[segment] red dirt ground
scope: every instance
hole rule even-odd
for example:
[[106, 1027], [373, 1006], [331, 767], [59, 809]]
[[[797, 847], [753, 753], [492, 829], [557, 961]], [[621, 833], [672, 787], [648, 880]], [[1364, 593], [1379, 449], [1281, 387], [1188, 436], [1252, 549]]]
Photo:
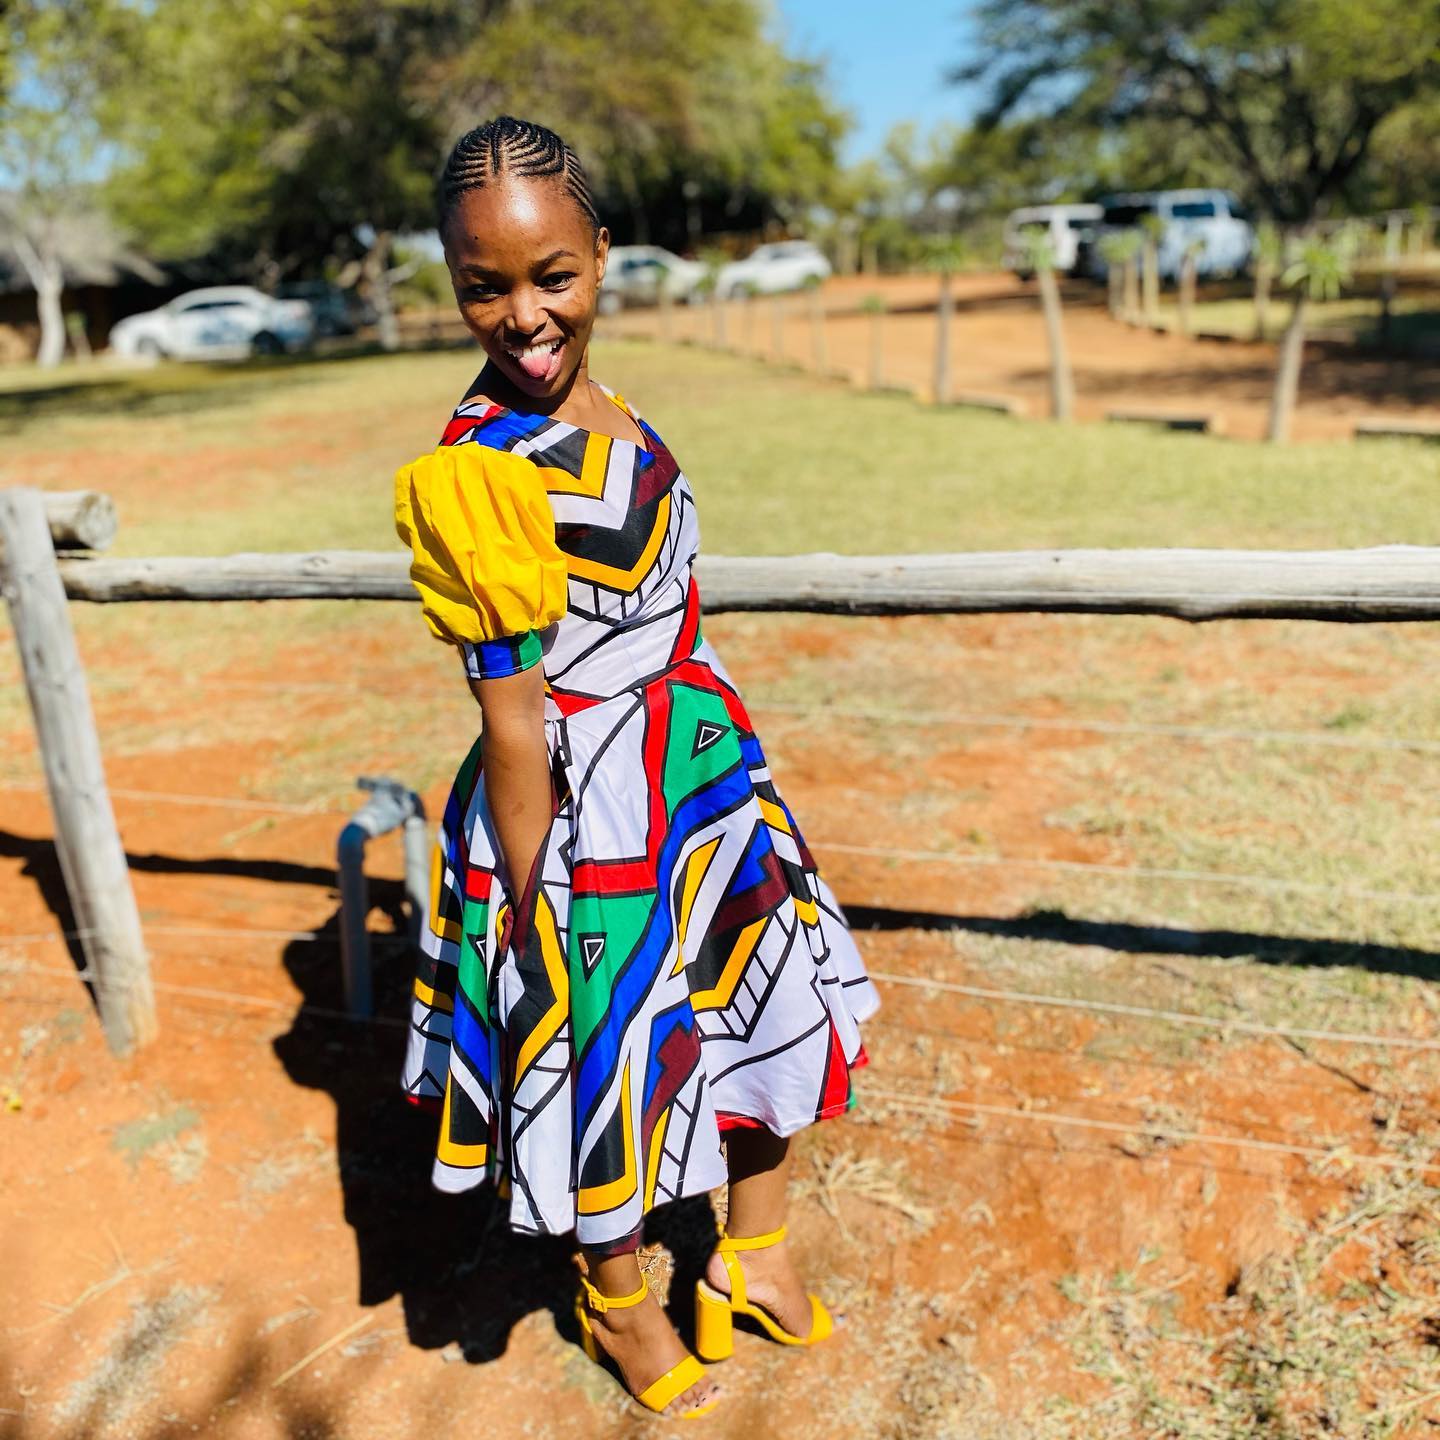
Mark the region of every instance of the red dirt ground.
[[[6, 1217], [0, 1251], [7, 1306], [0, 1346], [0, 1437], [413, 1437], [486, 1431], [520, 1436], [619, 1437], [649, 1430], [573, 1345], [567, 1247], [507, 1238], [484, 1197], [442, 1198], [427, 1187], [434, 1122], [401, 1104], [395, 1089], [408, 961], [380, 950], [381, 1022], [369, 1027], [340, 1019], [332, 855], [341, 813], [273, 813], [116, 798], [159, 985], [160, 1040], [129, 1060], [110, 1058], [56, 927], [65, 905], [39, 789], [6, 793], [0, 871], [5, 926], [0, 1074], [12, 1108], [0, 1115]], [[1037, 1397], [1090, 1393], [1058, 1337], [1063, 1275], [1133, 1266], [1141, 1252], [1158, 1254], [1151, 1275], [1178, 1286], [1182, 1318], [1197, 1324], [1245, 1268], [1284, 1240], [1286, 1216], [1308, 1217], [1346, 1195], [1345, 1175], [1321, 1179], [1297, 1158], [1041, 1123], [1046, 1111], [1273, 1139], [1341, 1136], [1368, 1150], [1376, 1098], [1355, 1082], [1279, 1045], [1198, 1039], [1181, 1056], [1114, 1044], [1110, 1021], [888, 986], [857, 1113], [805, 1135], [793, 1221], [815, 1283], [850, 1315], [840, 1339], [811, 1355], [742, 1339], [712, 1436], [996, 1436]], [[407, 622], [387, 620], [365, 653], [297, 643], [226, 672], [227, 691], [171, 690], [166, 722], [181, 735], [157, 780], [152, 754], [121, 753], [107, 762], [112, 788], [230, 796], [267, 793], [283, 768], [278, 742], [334, 708], [365, 671], [392, 669], [394, 687], [459, 688], [437, 648], [398, 640]], [[1071, 799], [1057, 757], [1094, 739], [1066, 731], [998, 733], [931, 756], [926, 785], [943, 779], [965, 795], [965, 820], [1012, 851], [1085, 861], [1114, 859], [1112, 839], [1056, 831], [1043, 817]], [[852, 835], [870, 845], [914, 841], [899, 807], [915, 778], [838, 729], [822, 749], [791, 745], [774, 720], [777, 777], [812, 838]], [[1029, 893], [1012, 873], [916, 867], [905, 875], [906, 910], [996, 916], [1018, 914]], [[899, 926], [860, 937], [873, 970], [987, 983], [959, 937]], [[782, 646], [752, 620], [710, 623], [743, 688], [781, 670], [787, 654], [836, 644], [827, 621], [797, 623]], [[253, 689], [276, 714], [275, 675], [304, 676], [274, 721], [274, 745], [205, 743], [203, 720]], [[861, 908], [894, 893], [894, 872], [880, 861], [816, 846], [843, 901]], [[684, 1282], [704, 1258], [709, 1210], [679, 1205], [658, 1224]], [[373, 932], [395, 925], [399, 868], [394, 839], [373, 846]], [[100, 700], [102, 733], [154, 721], [159, 683]], [[1010, 621], [977, 616], [948, 622], [948, 641], [974, 649], [1000, 645]], [[905, 1107], [896, 1093], [957, 1098], [1021, 1112], [973, 1118]], [[436, 724], [437, 743], [459, 747], [470, 703], [462, 691]], [[835, 779], [864, 771], [867, 821], [856, 835], [855, 791]], [[1227, 661], [1243, 664], [1246, 640], [1232, 636]], [[916, 637], [936, 620], [892, 621]], [[1007, 664], [1038, 663], [1011, 645]]]
[[[1123, 325], [1108, 316], [1100, 287], [1073, 281], [1065, 284], [1065, 333], [1075, 380], [1077, 420], [1100, 420], [1111, 407], [1215, 414], [1228, 434], [1246, 440], [1263, 438], [1275, 371], [1277, 345], [1187, 338]], [[1035, 287], [1007, 274], [957, 275], [950, 355], [953, 389], [1019, 400], [1031, 417], [1049, 414], [1048, 349]], [[1349, 439], [1357, 419], [1372, 416], [1435, 421], [1440, 415], [1440, 359], [1381, 356], [1333, 342], [1308, 343], [1292, 435], [1295, 440]], [[870, 294], [885, 298], [882, 381], [929, 396], [932, 387], [937, 278], [924, 275], [838, 279], [825, 284], [826, 364], [858, 385], [867, 383], [872, 323], [860, 304]], [[774, 359], [771, 301], [759, 298], [747, 309], [738, 302], [728, 307], [727, 339], [733, 348]], [[780, 359], [812, 369], [815, 354], [805, 298], [785, 297]], [[671, 322], [674, 336], [708, 343], [714, 333], [711, 313], [704, 307], [676, 307]], [[662, 321], [654, 310], [629, 313], [608, 322], [619, 333], [655, 334]]]

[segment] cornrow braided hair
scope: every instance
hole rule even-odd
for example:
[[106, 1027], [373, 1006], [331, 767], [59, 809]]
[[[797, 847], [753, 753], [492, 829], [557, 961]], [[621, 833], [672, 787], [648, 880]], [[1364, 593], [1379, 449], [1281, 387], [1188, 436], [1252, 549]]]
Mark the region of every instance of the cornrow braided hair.
[[470, 130], [459, 139], [451, 152], [439, 182], [439, 217], [442, 230], [454, 211], [462, 194], [502, 175], [539, 179], [557, 177], [597, 234], [601, 225], [584, 170], [574, 151], [554, 132], [537, 124], [503, 115]]

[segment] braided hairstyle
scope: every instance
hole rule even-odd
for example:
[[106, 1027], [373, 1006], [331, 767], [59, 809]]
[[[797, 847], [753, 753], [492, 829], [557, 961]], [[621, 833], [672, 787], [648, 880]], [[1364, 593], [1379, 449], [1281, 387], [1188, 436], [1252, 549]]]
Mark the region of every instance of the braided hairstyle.
[[461, 195], [503, 175], [534, 179], [557, 178], [578, 207], [594, 233], [600, 232], [600, 221], [583, 167], [574, 151], [554, 132], [537, 124], [503, 115], [467, 131], [454, 145], [440, 179], [438, 198], [439, 224], [442, 231], [457, 207]]

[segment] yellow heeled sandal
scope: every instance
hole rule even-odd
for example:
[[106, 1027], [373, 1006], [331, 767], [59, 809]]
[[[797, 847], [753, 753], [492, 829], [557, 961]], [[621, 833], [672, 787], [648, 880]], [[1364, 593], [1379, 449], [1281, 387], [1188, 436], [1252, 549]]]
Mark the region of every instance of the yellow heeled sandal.
[[822, 1342], [834, 1332], [834, 1320], [821, 1300], [810, 1293], [811, 1325], [808, 1335], [800, 1336], [787, 1330], [764, 1308], [747, 1300], [744, 1273], [736, 1252], [769, 1248], [786, 1238], [787, 1230], [783, 1225], [779, 1230], [758, 1237], [730, 1237], [722, 1229], [717, 1251], [723, 1259], [730, 1285], [730, 1293], [727, 1297], [703, 1280], [696, 1282], [696, 1350], [701, 1359], [711, 1364], [729, 1358], [733, 1352], [734, 1315], [743, 1314], [756, 1321], [774, 1341], [785, 1345], [808, 1346]]
[[[634, 1293], [621, 1297], [609, 1297], [602, 1294], [586, 1278], [580, 1277], [581, 1292], [576, 1296], [575, 1311], [584, 1351], [591, 1362], [604, 1364], [590, 1321], [590, 1313], [603, 1314], [610, 1310], [630, 1308], [643, 1302], [650, 1292], [644, 1279]], [[694, 1355], [688, 1353], [683, 1359], [660, 1376], [632, 1398], [649, 1411], [660, 1414], [680, 1395], [705, 1377], [705, 1368]], [[679, 1414], [672, 1418], [689, 1420], [708, 1414], [718, 1403], [718, 1398]]]

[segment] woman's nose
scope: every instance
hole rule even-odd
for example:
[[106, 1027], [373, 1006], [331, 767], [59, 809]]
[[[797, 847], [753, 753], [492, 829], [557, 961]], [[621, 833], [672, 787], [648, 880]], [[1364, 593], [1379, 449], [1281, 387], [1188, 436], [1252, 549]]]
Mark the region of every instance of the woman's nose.
[[518, 334], [529, 337], [536, 334], [544, 327], [546, 316], [539, 292], [533, 289], [514, 291], [510, 321], [511, 326]]

